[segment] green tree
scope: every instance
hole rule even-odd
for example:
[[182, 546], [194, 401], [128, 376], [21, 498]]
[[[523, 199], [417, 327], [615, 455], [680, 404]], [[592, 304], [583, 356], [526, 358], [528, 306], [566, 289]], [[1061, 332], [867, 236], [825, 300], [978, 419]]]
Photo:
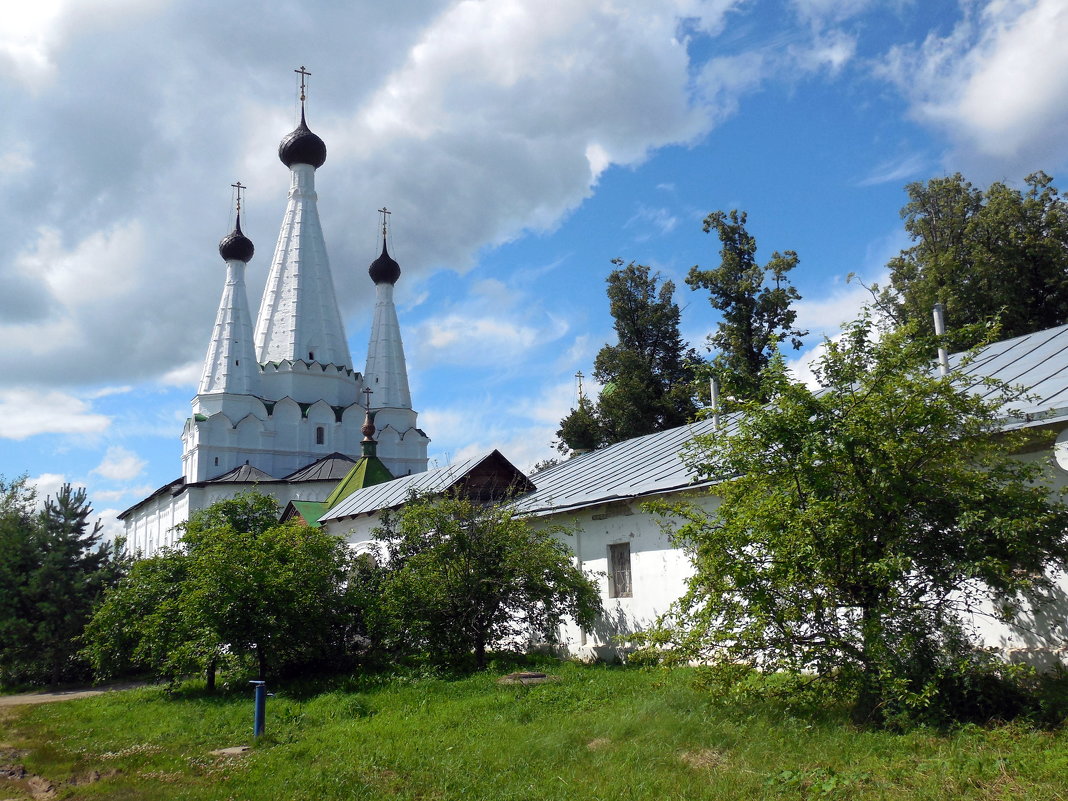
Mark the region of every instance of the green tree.
[[586, 450], [681, 425], [693, 418], [696, 408], [693, 401], [696, 354], [682, 339], [679, 332], [680, 310], [674, 300], [674, 283], [669, 280], [661, 282], [659, 273], [651, 273], [650, 267], [632, 262], [624, 266], [622, 259], [613, 259], [614, 268], [607, 278], [607, 293], [617, 339], [616, 345], [605, 345], [596, 356], [593, 375], [604, 386], [596, 404], [581, 398], [577, 406], [561, 422], [558, 450]]
[[253, 660], [260, 678], [302, 664], [336, 659], [343, 648], [351, 625], [348, 582], [351, 558], [343, 541], [318, 529], [278, 523], [276, 501], [254, 492], [217, 503], [191, 516], [176, 549], [137, 563], [127, 578], [107, 596], [88, 633], [88, 652], [96, 669], [103, 674], [134, 666], [171, 677], [198, 670], [206, 671], [211, 684], [215, 666], [224, 655]]
[[32, 512], [36, 497], [23, 478], [3, 485], [0, 516], [0, 557], [5, 575], [0, 596], [0, 629], [5, 633], [0, 651], [0, 662], [3, 680], [39, 683], [76, 679], [87, 675], [87, 665], [78, 656], [78, 640], [104, 589], [116, 579], [124, 563], [111, 545], [101, 543], [101, 523], [89, 524], [92, 511], [84, 490], [64, 484], [54, 498], [49, 497], [39, 513]]
[[867, 318], [849, 327], [842, 343], [830, 342], [816, 372], [821, 387], [815, 390], [788, 380], [781, 357], [771, 360], [761, 391], [771, 402], [744, 404], [735, 422], [717, 434], [696, 439], [689, 457], [702, 476], [716, 479], [720, 505], [710, 515], [687, 509], [677, 537], [691, 549], [695, 571], [684, 597], [651, 640], [677, 659], [707, 659], [726, 676], [746, 664], [767, 671], [783, 670], [823, 678], [853, 699], [858, 718], [885, 723], [910, 718], [936, 720], [982, 712], [983, 692], [1002, 677], [1003, 664], [974, 646], [969, 613], [985, 602], [1007, 613], [1023, 593], [1050, 586], [1046, 570], [1068, 561], [1068, 508], [1050, 497], [1038, 464], [1011, 457], [1024, 440], [1003, 432], [1004, 401], [1015, 396], [1011, 388], [991, 382], [976, 393], [975, 378], [956, 370], [943, 380], [930, 367], [931, 340], [918, 341], [907, 328], [874, 340]]
[[10, 481], [0, 476], [0, 686], [27, 680], [25, 666], [35, 661], [33, 627], [27, 588], [27, 583], [37, 563], [36, 544], [39, 522], [35, 513], [36, 495], [34, 488], [28, 484], [25, 475]]
[[910, 322], [929, 327], [933, 304], [943, 302], [950, 322], [946, 343], [957, 351], [974, 345], [980, 330], [967, 326], [999, 320], [1003, 337], [1010, 338], [1068, 322], [1068, 207], [1046, 173], [1038, 172], [1026, 177], [1023, 191], [995, 182], [984, 193], [958, 174], [906, 186], [909, 201], [901, 213], [914, 244], [890, 261], [890, 283], [878, 296], [880, 308], [896, 323]]
[[581, 453], [596, 449], [604, 443], [604, 432], [597, 414], [597, 408], [589, 398], [583, 395], [578, 398], [577, 404], [561, 421], [557, 434], [557, 449], [562, 453]]
[[693, 290], [704, 289], [708, 291], [711, 305], [722, 313], [722, 319], [707, 340], [709, 349], [714, 352], [713, 369], [721, 381], [725, 398], [765, 400], [761, 378], [778, 342], [787, 341], [796, 349], [802, 346], [801, 338], [808, 333], [795, 328], [796, 313], [792, 304], [801, 297], [789, 281], [788, 274], [800, 261], [795, 251], [774, 252], [767, 265], [761, 266], [756, 261], [757, 241], [746, 229], [747, 213], [733, 210], [728, 213], [717, 211], [705, 217], [703, 229], [706, 233], [716, 231], [722, 245], [720, 267], [704, 270], [696, 266], [690, 270], [686, 282]]
[[534, 528], [501, 506], [484, 506], [465, 499], [449, 497], [435, 499], [413, 498], [400, 509], [385, 514], [374, 534], [384, 550], [381, 579], [381, 612], [377, 636], [396, 651], [425, 655], [437, 664], [463, 665], [473, 658], [476, 669], [485, 668], [487, 649], [525, 638], [537, 637], [555, 643], [559, 625], [566, 615], [584, 625], [591, 625], [601, 610], [597, 585], [574, 564], [571, 553], [558, 538], [558, 528]]

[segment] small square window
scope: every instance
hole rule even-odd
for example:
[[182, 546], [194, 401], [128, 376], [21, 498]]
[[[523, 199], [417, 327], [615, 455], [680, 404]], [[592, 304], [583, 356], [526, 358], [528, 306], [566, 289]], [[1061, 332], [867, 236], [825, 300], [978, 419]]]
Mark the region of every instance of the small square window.
[[609, 569], [609, 597], [632, 597], [632, 583], [630, 543], [620, 543], [608, 545]]

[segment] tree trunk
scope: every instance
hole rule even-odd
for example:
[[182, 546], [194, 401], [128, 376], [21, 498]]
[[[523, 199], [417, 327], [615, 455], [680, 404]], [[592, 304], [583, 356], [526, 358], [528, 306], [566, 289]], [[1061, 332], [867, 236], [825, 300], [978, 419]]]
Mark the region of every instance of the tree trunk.
[[875, 616], [871, 604], [864, 603], [862, 615], [862, 656], [860, 670], [860, 683], [856, 701], [851, 712], [851, 717], [854, 723], [861, 724], [879, 723], [881, 716], [880, 712], [882, 699], [875, 676], [876, 668], [872, 663], [871, 657], [877, 646], [877, 639], [875, 629]]
[[217, 660], [215, 656], [212, 656], [208, 661], [206, 669], [206, 691], [209, 693], [213, 693], [216, 688], [216, 674]]
[[486, 657], [485, 638], [481, 636], [476, 639], [475, 648], [476, 670], [483, 670], [486, 666]]
[[256, 653], [259, 673], [258, 678], [260, 680], [266, 680], [267, 665], [264, 651], [261, 645], [257, 644], [256, 647]]

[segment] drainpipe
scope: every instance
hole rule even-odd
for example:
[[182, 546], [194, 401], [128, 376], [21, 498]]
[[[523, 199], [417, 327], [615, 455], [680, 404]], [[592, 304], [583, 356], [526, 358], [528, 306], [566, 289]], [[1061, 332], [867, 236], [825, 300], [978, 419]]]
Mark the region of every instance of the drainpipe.
[[713, 430], [719, 431], [721, 422], [719, 408], [719, 381], [714, 375], [710, 380], [710, 390], [713, 425]]
[[945, 330], [944, 311], [944, 306], [940, 303], [936, 303], [933, 308], [933, 313], [935, 333], [939, 337], [938, 358], [940, 376], [945, 377], [949, 371], [948, 353], [944, 345]]

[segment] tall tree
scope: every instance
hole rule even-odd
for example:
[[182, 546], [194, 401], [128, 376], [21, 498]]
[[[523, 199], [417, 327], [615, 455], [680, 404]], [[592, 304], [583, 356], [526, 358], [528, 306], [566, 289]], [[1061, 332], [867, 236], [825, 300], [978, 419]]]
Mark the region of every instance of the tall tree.
[[802, 346], [801, 338], [808, 333], [795, 328], [796, 313], [792, 304], [801, 297], [789, 281], [788, 274], [800, 261], [795, 251], [774, 252], [767, 265], [761, 266], [756, 261], [757, 241], [746, 229], [747, 213], [733, 210], [728, 213], [721, 211], [712, 212], [704, 220], [703, 230], [708, 233], [715, 231], [722, 244], [720, 267], [704, 270], [695, 265], [685, 281], [693, 290], [704, 289], [709, 292], [711, 305], [723, 314], [717, 330], [708, 336], [708, 348], [715, 352], [713, 368], [722, 383], [727, 398], [766, 400], [762, 395], [761, 374], [768, 364], [777, 342], [787, 341], [796, 349]]
[[1005, 407], [1019, 393], [991, 380], [977, 392], [975, 378], [958, 368], [942, 379], [930, 369], [930, 340], [917, 338], [910, 326], [875, 339], [868, 320], [850, 326], [841, 342], [829, 342], [815, 372], [821, 386], [815, 389], [789, 381], [780, 356], [765, 370], [763, 393], [771, 401], [744, 403], [736, 425], [696, 440], [690, 459], [701, 475], [714, 479], [721, 504], [709, 516], [691, 508], [678, 535], [692, 549], [695, 570], [684, 597], [653, 640], [676, 659], [710, 661], [725, 676], [737, 675], [740, 664], [820, 678], [853, 700], [858, 717], [886, 724], [914, 717], [942, 723], [947, 718], [1000, 713], [988, 704], [1012, 696], [996, 690], [1004, 664], [975, 646], [970, 612], [985, 607], [1008, 614], [1025, 593], [1052, 586], [1046, 569], [1068, 565], [1068, 507], [1051, 499], [1039, 465], [1013, 456], [1028, 440], [1003, 432]]
[[616, 345], [605, 345], [596, 356], [593, 375], [604, 386], [595, 407], [580, 404], [563, 419], [558, 435], [567, 447], [583, 450], [624, 440], [684, 424], [694, 416], [694, 364], [698, 356], [683, 340], [679, 332], [680, 310], [674, 300], [674, 284], [671, 280], [660, 281], [660, 276], [647, 266], [613, 259], [614, 268], [607, 278], [607, 293], [617, 339]]
[[964, 326], [1000, 319], [1002, 337], [1013, 337], [1068, 322], [1068, 206], [1047, 174], [1038, 172], [1026, 177], [1024, 190], [1015, 189], [997, 181], [984, 192], [964, 179], [960, 173], [906, 186], [909, 201], [901, 212], [913, 244], [890, 262], [890, 284], [879, 295], [880, 307], [897, 323], [912, 322], [928, 327], [934, 303], [944, 303], [950, 324], [946, 342], [954, 349], [965, 349], [975, 344], [976, 329], [966, 336]]
[[36, 495], [34, 488], [28, 484], [25, 476], [8, 481], [0, 475], [0, 686], [29, 680], [25, 666], [35, 661], [33, 629], [27, 583], [38, 561], [36, 555], [39, 521], [35, 513]]
[[36, 496], [22, 478], [3, 487], [0, 515], [0, 561], [4, 578], [0, 592], [0, 629], [6, 635], [0, 639], [0, 680], [32, 683], [57, 682], [87, 676], [87, 664], [78, 657], [78, 640], [105, 587], [116, 580], [123, 564], [111, 545], [101, 543], [101, 523], [89, 524], [92, 510], [84, 489], [75, 489], [65, 483], [53, 498], [49, 497], [40, 513], [31, 513]]
[[71, 674], [76, 662], [77, 639], [88, 621], [110, 576], [108, 568], [109, 550], [101, 545], [102, 524], [98, 520], [90, 526], [91, 507], [84, 488], [74, 489], [69, 483], [63, 485], [54, 498], [48, 497], [41, 513], [39, 563], [31, 575], [27, 588], [33, 600], [36, 621], [35, 644], [53, 683]]

